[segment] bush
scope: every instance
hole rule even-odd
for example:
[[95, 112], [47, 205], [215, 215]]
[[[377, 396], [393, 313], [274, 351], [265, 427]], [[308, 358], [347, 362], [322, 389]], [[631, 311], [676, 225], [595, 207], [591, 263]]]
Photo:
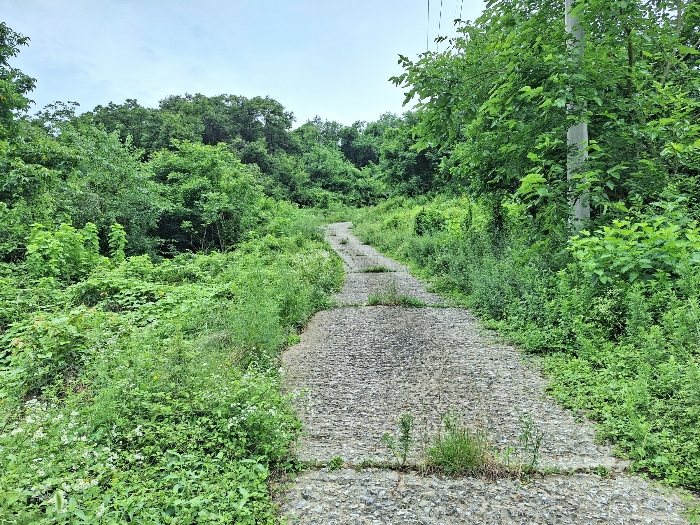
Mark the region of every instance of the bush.
[[104, 261], [99, 254], [99, 242], [97, 229], [94, 224], [88, 223], [81, 231], [65, 223], [63, 223], [53, 231], [41, 224], [33, 224], [31, 230], [27, 247], [27, 269], [30, 278], [37, 279], [44, 277], [54, 277], [67, 281], [83, 278], [96, 266]]
[[12, 275], [0, 281], [0, 293], [8, 297], [30, 296], [50, 284], [49, 290], [1, 311], [9, 329], [0, 336], [7, 353], [0, 356], [0, 521], [43, 524], [86, 523], [278, 523], [267, 484], [272, 472], [291, 466], [290, 447], [299, 432], [299, 422], [279, 388], [277, 352], [342, 282], [342, 263], [318, 238], [314, 217], [280, 204], [278, 221], [259, 231], [233, 253], [183, 254], [157, 263], [143, 255], [95, 267], [87, 279], [68, 285], [45, 278], [38, 289], [24, 277], [21, 266], [7, 267]]
[[678, 272], [684, 265], [700, 263], [700, 232], [694, 223], [684, 227], [671, 223], [666, 217], [660, 216], [647, 221], [633, 223], [630, 219], [620, 220], [613, 220], [613, 226], [604, 226], [593, 234], [582, 230], [581, 235], [571, 239], [570, 246], [574, 256], [581, 264], [586, 276], [603, 284], [607, 284], [620, 279], [632, 282], [638, 279], [648, 281], [663, 276], [678, 277]]

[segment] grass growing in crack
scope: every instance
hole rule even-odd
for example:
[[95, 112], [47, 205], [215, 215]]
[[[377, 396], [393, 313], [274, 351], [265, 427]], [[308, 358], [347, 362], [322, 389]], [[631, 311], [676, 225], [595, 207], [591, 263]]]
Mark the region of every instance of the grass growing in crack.
[[392, 272], [394, 271], [390, 269], [385, 266], [381, 265], [374, 265], [376, 266], [371, 266], [364, 268], [360, 270], [360, 273], [377, 273]]
[[599, 476], [604, 479], [610, 478], [612, 473], [610, 468], [603, 465], [599, 465], [599, 466], [594, 467], [593, 472]]
[[544, 440], [544, 432], [537, 428], [537, 425], [530, 414], [523, 414], [518, 417], [521, 425], [521, 433], [519, 437], [519, 441], [523, 452], [523, 461], [522, 466], [525, 472], [530, 472], [536, 470], [541, 456], [540, 448]]
[[338, 456], [331, 459], [328, 463], [328, 469], [329, 471], [333, 471], [341, 469], [343, 465], [343, 458]]
[[406, 295], [400, 295], [398, 292], [396, 282], [390, 282], [385, 288], [375, 291], [369, 295], [367, 305], [372, 306], [380, 305], [391, 306], [420, 307], [426, 306], [424, 302]]
[[344, 245], [349, 243], [348, 238], [342, 238], [339, 242], [339, 243]]
[[518, 415], [521, 428], [518, 440], [520, 446], [519, 450], [508, 445], [503, 452], [495, 453], [499, 464], [511, 475], [519, 478], [526, 477], [538, 470], [541, 454], [540, 450], [545, 438], [544, 432], [540, 430], [531, 415], [526, 413]]
[[437, 436], [433, 445], [427, 452], [427, 465], [443, 470], [447, 475], [456, 475], [475, 474], [485, 472], [487, 468], [495, 463], [495, 459], [485, 433], [479, 430], [472, 430], [462, 423], [456, 415], [450, 414], [443, 418], [444, 431]]
[[413, 439], [414, 417], [410, 414], [401, 414], [398, 419], [398, 426], [399, 433], [398, 438], [388, 433], [384, 434], [381, 440], [389, 449], [395, 457], [397, 462], [401, 467], [405, 466], [409, 454], [413, 444]]
[[[504, 453], [498, 453], [492, 447], [484, 430], [471, 428], [461, 421], [457, 413], [451, 413], [443, 417], [443, 430], [430, 441], [430, 445], [420, 454], [422, 458], [417, 467], [423, 473], [439, 471], [452, 476], [460, 476], [465, 475], [480, 476], [493, 480], [499, 478], [527, 478], [537, 471], [539, 459], [541, 458], [540, 448], [544, 440], [544, 433], [538, 429], [536, 423], [529, 414], [520, 415], [521, 431], [519, 438], [519, 451], [509, 446]], [[399, 468], [406, 467], [407, 458], [414, 444], [413, 435], [415, 423], [412, 414], [402, 414], [398, 419], [398, 437], [387, 433], [382, 437], [382, 441], [392, 453]], [[368, 461], [375, 466], [382, 466]]]
[[374, 467], [377, 463], [375, 459], [375, 455], [370, 458], [366, 458], [362, 459], [360, 463], [356, 466], [356, 470], [362, 470], [362, 469]]

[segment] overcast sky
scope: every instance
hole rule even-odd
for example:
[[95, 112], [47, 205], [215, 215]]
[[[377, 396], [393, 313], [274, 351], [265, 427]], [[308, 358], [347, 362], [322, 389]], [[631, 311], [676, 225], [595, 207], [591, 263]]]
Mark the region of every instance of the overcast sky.
[[403, 92], [387, 80], [403, 71], [397, 64], [398, 53], [413, 57], [426, 50], [426, 35], [433, 50], [440, 23], [442, 35], [454, 35], [453, 19], [462, 11], [462, 19], [478, 18], [485, 2], [478, 0], [442, 0], [442, 18], [440, 14], [441, 0], [430, 0], [430, 26], [428, 26], [428, 0], [0, 0], [0, 15], [9, 27], [32, 40], [11, 63], [37, 80], [37, 87], [32, 94], [37, 110], [55, 100], [79, 102], [81, 112], [100, 104], [121, 103], [131, 97], [152, 108], [167, 95], [193, 93], [273, 97], [296, 115], [298, 126], [316, 115], [348, 125], [357, 120], [374, 120], [385, 111], [402, 113]]

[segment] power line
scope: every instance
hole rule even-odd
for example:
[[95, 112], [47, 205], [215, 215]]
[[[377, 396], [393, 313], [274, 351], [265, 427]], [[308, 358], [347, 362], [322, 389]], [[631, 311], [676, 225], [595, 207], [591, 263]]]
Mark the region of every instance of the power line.
[[458, 36], [458, 30], [459, 26], [456, 22], [457, 20], [461, 20], [464, 0], [459, 1], [455, 0], [454, 12], [453, 19], [453, 29], [455, 32], [455, 37]]
[[430, 17], [430, 0], [428, 0], [428, 15], [427, 20], [426, 41], [426, 51], [429, 51], [429, 37]]
[[[438, 32], [438, 40], [441, 35], [441, 21], [443, 4], [443, 0], [441, 0], [440, 3], [439, 19]], [[439, 51], [439, 42], [436, 41], [436, 52]]]

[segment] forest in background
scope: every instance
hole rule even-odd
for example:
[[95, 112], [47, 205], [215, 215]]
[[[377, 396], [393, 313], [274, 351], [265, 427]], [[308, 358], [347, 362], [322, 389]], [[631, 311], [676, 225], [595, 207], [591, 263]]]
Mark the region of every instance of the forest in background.
[[[300, 427], [278, 387], [276, 352], [297, 340], [297, 331], [340, 285], [343, 267], [322, 241], [318, 227], [328, 219], [353, 218], [361, 238], [411, 264], [435, 289], [474, 309], [486, 323], [543, 359], [554, 397], [598, 422], [600, 440], [610, 440], [634, 469], [673, 485], [700, 490], [700, 238], [699, 219], [700, 116], [700, 2], [660, 0], [574, 3], [586, 41], [582, 60], [567, 43], [561, 2], [541, 0], [493, 0], [478, 20], [464, 24], [444, 52], [399, 58], [405, 72], [392, 80], [417, 102], [416, 110], [347, 126], [317, 118], [293, 129], [293, 114], [268, 97], [183, 95], [164, 98], [157, 108], [144, 108], [133, 99], [78, 114], [73, 103], [57, 103], [30, 117], [26, 110], [34, 80], [11, 66], [11, 60], [29, 40], [0, 24], [0, 295], [0, 517], [14, 523], [115, 523], [276, 522], [267, 483], [272, 472], [300, 468], [288, 453]], [[567, 178], [566, 128], [582, 120], [589, 123], [588, 159], [571, 180]], [[572, 229], [570, 202], [580, 195], [590, 203], [591, 217], [579, 232]]]

